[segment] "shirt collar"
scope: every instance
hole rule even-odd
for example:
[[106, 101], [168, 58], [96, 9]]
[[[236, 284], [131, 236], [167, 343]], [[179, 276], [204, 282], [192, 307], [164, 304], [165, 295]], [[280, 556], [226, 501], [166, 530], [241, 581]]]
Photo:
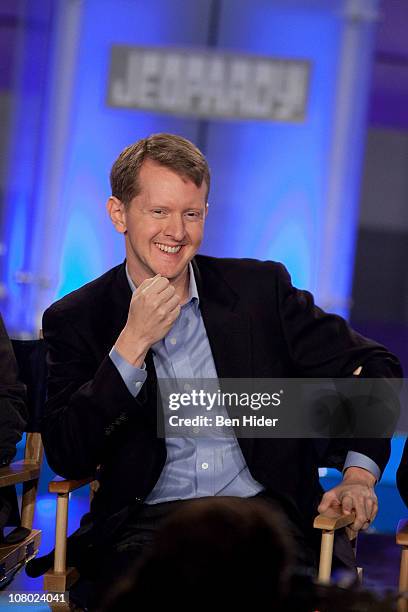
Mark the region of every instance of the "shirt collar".
[[[188, 299], [186, 303], [192, 302], [198, 306], [199, 306], [199, 298], [196, 281], [195, 279], [193, 267], [190, 261], [189, 266], [189, 292]], [[128, 282], [131, 289], [132, 293], [136, 290], [136, 286], [129, 274], [127, 263], [126, 264], [125, 269]]]

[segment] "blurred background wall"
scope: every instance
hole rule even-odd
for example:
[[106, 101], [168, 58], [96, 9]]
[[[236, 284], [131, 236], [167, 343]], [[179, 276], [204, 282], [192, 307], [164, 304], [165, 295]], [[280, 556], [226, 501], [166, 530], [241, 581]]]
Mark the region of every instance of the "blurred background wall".
[[[3, 192], [4, 222], [2, 228], [2, 278], [4, 291], [2, 309], [12, 333], [33, 333], [38, 328], [43, 310], [50, 302], [102, 273], [123, 257], [122, 241], [111, 230], [103, 207], [109, 192], [107, 178], [111, 164], [123, 147], [148, 133], [166, 131], [179, 133], [195, 141], [206, 153], [214, 176], [203, 252], [221, 256], [242, 256], [281, 260], [288, 266], [297, 285], [311, 289], [322, 306], [345, 314], [349, 312], [357, 216], [358, 193], [377, 16], [377, 0], [333, 0], [328, 7], [324, 0], [154, 0], [148, 4], [139, 0], [43, 0], [39, 2], [9, 2], [10, 38], [8, 77], [9, 119], [4, 137]], [[117, 44], [197, 49], [305, 60], [311, 65], [305, 117], [299, 121], [208, 120], [108, 106], [107, 97], [111, 46]]]
[[[193, 140], [206, 153], [214, 176], [203, 253], [284, 261], [298, 286], [312, 290], [321, 306], [349, 317], [358, 330], [386, 343], [408, 367], [408, 307], [407, 274], [408, 238], [408, 6], [405, 0], [174, 0], [1, 0], [0, 15], [0, 308], [12, 336], [33, 336], [40, 325], [42, 312], [49, 303], [122, 261], [123, 244], [108, 222], [103, 205], [110, 193], [108, 179], [111, 164], [123, 147], [152, 132], [175, 132]], [[220, 51], [308, 61], [311, 67], [305, 118], [299, 122], [204, 119], [109, 107], [107, 101], [110, 54], [113, 44]], [[397, 440], [383, 483], [386, 510], [379, 528], [390, 529], [400, 509], [393, 485], [402, 442]]]

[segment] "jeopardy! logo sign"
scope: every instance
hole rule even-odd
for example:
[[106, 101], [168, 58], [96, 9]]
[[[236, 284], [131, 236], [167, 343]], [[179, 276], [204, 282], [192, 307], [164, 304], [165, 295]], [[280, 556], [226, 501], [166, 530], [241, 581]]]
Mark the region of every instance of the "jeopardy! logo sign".
[[306, 61], [182, 49], [120, 46], [112, 46], [107, 104], [114, 107], [133, 108], [173, 114], [209, 118], [255, 119], [297, 122], [305, 120], [308, 88], [310, 76], [310, 63]]

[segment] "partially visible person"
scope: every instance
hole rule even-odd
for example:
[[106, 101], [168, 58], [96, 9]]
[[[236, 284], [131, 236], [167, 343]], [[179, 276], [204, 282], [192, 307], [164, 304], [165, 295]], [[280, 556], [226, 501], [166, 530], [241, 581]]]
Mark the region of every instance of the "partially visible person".
[[[0, 467], [7, 466], [12, 460], [16, 453], [16, 444], [20, 441], [27, 422], [27, 409], [25, 401], [25, 386], [18, 381], [17, 363], [13, 351], [3, 320], [0, 314]], [[14, 543], [13, 537], [9, 538], [4, 542], [3, 533], [3, 527], [19, 525], [20, 521], [16, 492], [14, 486], [0, 488], [0, 544], [3, 542], [7, 544]]]
[[400, 464], [397, 471], [396, 478], [397, 487], [401, 497], [407, 507], [408, 507], [408, 438], [405, 443], [401, 459]]
[[[91, 609], [100, 612], [130, 612], [136, 609], [176, 609], [181, 611], [195, 609], [265, 609], [283, 612], [367, 612], [390, 612], [396, 609], [396, 598], [392, 593], [383, 599], [351, 582], [348, 587], [334, 584], [329, 586], [318, 585], [310, 575], [300, 573], [296, 563], [295, 541], [290, 538], [287, 521], [279, 509], [262, 498], [212, 497], [191, 500], [182, 505], [172, 501], [174, 508], [158, 529], [155, 539], [136, 563], [130, 566], [121, 580], [113, 585]], [[150, 529], [146, 523], [146, 532]]]
[[182, 505], [175, 503], [175, 511], [170, 513], [159, 529], [152, 545], [136, 564], [131, 566], [124, 578], [108, 595], [101, 607], [106, 612], [134, 610], [136, 606], [153, 608], [167, 606], [180, 608], [215, 605], [239, 606], [248, 601], [253, 605], [267, 603], [269, 610], [279, 610], [288, 594], [290, 578], [293, 566], [293, 544], [289, 537], [285, 518], [279, 510], [260, 498], [245, 499], [234, 497], [212, 497], [192, 500]]

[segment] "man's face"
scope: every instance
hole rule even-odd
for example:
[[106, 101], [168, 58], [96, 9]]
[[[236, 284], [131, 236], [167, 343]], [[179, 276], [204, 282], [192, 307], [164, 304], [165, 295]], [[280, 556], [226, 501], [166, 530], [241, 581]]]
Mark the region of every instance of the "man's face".
[[198, 187], [190, 180], [180, 176], [168, 168], [150, 160], [146, 160], [141, 167], [139, 175], [140, 194], [134, 197], [126, 208], [122, 206], [122, 229], [116, 228], [125, 233], [127, 262], [132, 279], [138, 285], [146, 279], [159, 274], [167, 278], [174, 284], [178, 285], [186, 281], [188, 265], [200, 246], [203, 236], [204, 224], [207, 210], [206, 203], [206, 193], [207, 187], [205, 183]]

